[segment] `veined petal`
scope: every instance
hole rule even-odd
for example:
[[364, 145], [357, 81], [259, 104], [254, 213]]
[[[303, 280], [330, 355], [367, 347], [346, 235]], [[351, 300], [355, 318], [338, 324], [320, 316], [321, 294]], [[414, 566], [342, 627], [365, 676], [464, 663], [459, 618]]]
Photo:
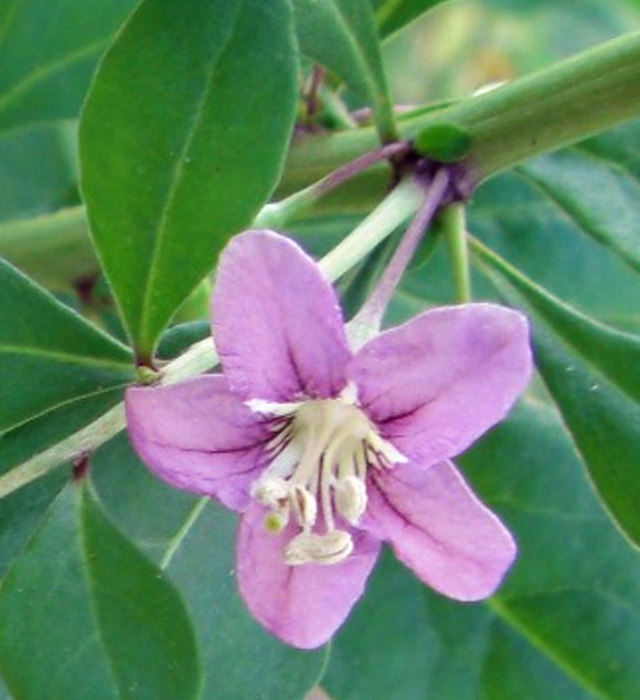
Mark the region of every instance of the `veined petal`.
[[143, 461], [161, 478], [176, 487], [196, 493], [214, 497], [231, 509], [243, 510], [249, 503], [249, 487], [264, 466], [265, 455], [263, 446], [269, 435], [267, 430], [250, 410], [228, 390], [227, 383], [223, 377], [206, 375], [163, 387], [132, 387], [126, 391], [126, 413], [130, 440]]
[[293, 242], [284, 237], [269, 231], [249, 231], [234, 238], [222, 253], [213, 298], [213, 325], [216, 344], [231, 389], [243, 399], [259, 399], [278, 402], [294, 401], [302, 397], [327, 398], [334, 396], [344, 388], [346, 366], [350, 356], [340, 309], [333, 288], [322, 276], [316, 263]]
[[277, 535], [266, 531], [263, 525], [265, 509], [258, 505], [252, 505], [241, 518], [238, 539], [238, 557], [237, 570], [240, 593], [253, 617], [270, 632], [286, 643], [299, 648], [312, 649], [325, 644], [344, 621], [355, 603], [363, 595], [365, 583], [375, 563], [379, 550], [379, 543], [363, 532], [354, 533], [354, 550], [348, 558], [340, 563], [329, 565], [306, 564], [298, 566], [289, 566], [283, 562], [283, 552], [287, 543], [296, 533], [296, 528], [290, 525]]
[[516, 556], [516, 547], [512, 537], [495, 515], [477, 499], [453, 464], [444, 462], [424, 469], [411, 465], [404, 465], [375, 474], [375, 486], [369, 489], [369, 506], [361, 526], [375, 536], [390, 543], [398, 559], [411, 569], [422, 581], [437, 591], [451, 598], [466, 601], [480, 600], [492, 595]]
[[360, 402], [364, 410], [377, 424], [382, 435], [412, 461], [428, 465], [459, 454], [491, 427], [503, 419], [528, 382], [531, 371], [531, 356], [527, 321], [521, 313], [496, 305], [479, 303], [437, 309], [424, 313], [398, 328], [385, 332], [364, 346], [352, 361], [351, 374], [358, 388]]

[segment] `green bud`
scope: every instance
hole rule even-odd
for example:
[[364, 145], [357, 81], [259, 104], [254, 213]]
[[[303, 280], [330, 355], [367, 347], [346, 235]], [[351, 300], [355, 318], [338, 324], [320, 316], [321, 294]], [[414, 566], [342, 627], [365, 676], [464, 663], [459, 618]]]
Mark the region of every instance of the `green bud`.
[[418, 133], [414, 140], [414, 148], [421, 155], [443, 163], [453, 163], [462, 159], [471, 151], [472, 137], [468, 131], [452, 123], [437, 123], [427, 127]]

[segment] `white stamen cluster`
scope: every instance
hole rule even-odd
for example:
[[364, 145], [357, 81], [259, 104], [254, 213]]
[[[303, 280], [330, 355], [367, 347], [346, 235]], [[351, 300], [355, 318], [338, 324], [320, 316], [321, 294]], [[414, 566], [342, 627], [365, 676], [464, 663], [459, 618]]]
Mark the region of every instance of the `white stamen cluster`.
[[[334, 564], [346, 559], [354, 548], [350, 533], [336, 527], [336, 513], [350, 525], [357, 525], [367, 506], [366, 476], [368, 468], [382, 469], [407, 460], [392, 445], [379, 436], [375, 427], [358, 405], [353, 387], [349, 385], [337, 399], [308, 400], [296, 403], [280, 404], [256, 400], [249, 402], [249, 406], [255, 411], [273, 418], [273, 436], [266, 447], [272, 458], [270, 465], [253, 485], [252, 494], [257, 501], [269, 509], [264, 526], [274, 532], [281, 532], [293, 517], [301, 532], [291, 539], [285, 549], [284, 558], [288, 565], [299, 565], [307, 563]], [[324, 524], [324, 532], [318, 533], [319, 520]]]

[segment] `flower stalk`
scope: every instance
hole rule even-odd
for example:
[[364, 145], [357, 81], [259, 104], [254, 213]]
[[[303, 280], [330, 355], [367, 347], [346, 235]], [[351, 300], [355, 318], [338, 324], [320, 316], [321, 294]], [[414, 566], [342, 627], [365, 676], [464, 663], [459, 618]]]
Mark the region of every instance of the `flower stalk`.
[[404, 273], [427, 229], [447, 192], [450, 181], [449, 170], [442, 168], [436, 172], [428, 186], [422, 204], [403, 237], [372, 293], [349, 325], [349, 340], [354, 349], [359, 348], [380, 332], [385, 311]]
[[455, 289], [455, 299], [457, 303], [468, 303], [472, 298], [470, 271], [470, 263], [467, 234], [465, 208], [463, 204], [455, 203], [445, 208], [442, 212], [439, 220], [445, 235], [448, 245], [452, 272], [452, 276]]

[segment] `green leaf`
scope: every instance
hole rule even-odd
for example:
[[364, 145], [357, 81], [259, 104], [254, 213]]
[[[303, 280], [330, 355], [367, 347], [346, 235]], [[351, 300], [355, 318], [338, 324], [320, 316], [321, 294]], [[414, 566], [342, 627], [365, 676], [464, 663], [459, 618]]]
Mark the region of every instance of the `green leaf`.
[[139, 356], [149, 359], [161, 331], [183, 301], [213, 266], [217, 254], [230, 236], [248, 225], [275, 188], [293, 124], [297, 97], [296, 51], [290, 9], [286, 0], [193, 0], [187, 4], [164, 0], [144, 0], [103, 61], [83, 112], [80, 135], [84, 193], [96, 245]]
[[432, 666], [431, 649], [438, 645], [423, 603], [423, 586], [406, 570], [394, 563], [392, 553], [385, 551], [368, 585], [365, 596], [359, 603], [346, 624], [333, 642], [328, 671], [322, 682], [333, 696], [342, 700], [401, 700], [427, 698], [423, 688]]
[[116, 687], [122, 697], [148, 698], [152, 700], [199, 697], [200, 675], [198, 653], [191, 624], [182, 601], [175, 589], [156, 567], [142, 557], [132, 544], [112, 526], [90, 496], [84, 490], [80, 514], [88, 580], [100, 634], [112, 667]]
[[211, 336], [211, 331], [210, 322], [202, 320], [195, 320], [173, 326], [164, 333], [161, 338], [158, 347], [158, 355], [164, 359], [171, 359], [176, 357], [187, 350], [190, 346]]
[[45, 478], [41, 479], [10, 495], [2, 498], [0, 508], [0, 581], [12, 562], [22, 549], [46, 515], [49, 506], [67, 481], [68, 476], [60, 471]]
[[516, 289], [527, 304], [563, 342], [588, 362], [631, 398], [640, 404], [640, 337], [614, 329], [574, 309], [538, 285], [486, 248], [476, 243], [472, 243], [474, 251], [478, 257], [498, 272]]
[[331, 695], [344, 700], [476, 700], [481, 697], [496, 700], [635, 700], [640, 681], [635, 641], [640, 634], [640, 561], [636, 552], [617, 532], [601, 509], [555, 413], [542, 403], [525, 402], [509, 419], [461, 460], [477, 492], [500, 514], [514, 534], [519, 547], [519, 556], [499, 594], [485, 603], [463, 604], [440, 597], [419, 584], [390, 556], [384, 556], [369, 585], [367, 594], [334, 642], [331, 661], [323, 683]]
[[640, 216], [637, 205], [640, 200], [640, 179], [612, 158], [607, 160], [581, 149], [571, 149], [553, 156], [538, 159], [521, 167], [521, 171], [552, 202], [578, 225], [584, 234], [589, 235], [621, 256], [627, 263], [640, 272]]
[[110, 37], [134, 5], [134, 0], [84, 0], [80, 3], [75, 0], [4, 0], [0, 5], [0, 131], [31, 122], [76, 117], [99, 56], [106, 47]]
[[378, 26], [381, 36], [385, 38], [402, 28], [443, 1], [444, 0], [370, 0], [375, 9]]
[[375, 22], [369, 0], [325, 0], [321, 3], [314, 0], [294, 0], [297, 33], [301, 49], [304, 54], [333, 71], [343, 79], [351, 89], [368, 102], [371, 107], [378, 130], [383, 141], [394, 141], [398, 138], [394, 122], [391, 99], [389, 95]]
[[[122, 389], [114, 389], [76, 400], [48, 412], [13, 429], [0, 436], [0, 473], [11, 479], [11, 470], [59, 442], [98, 418], [122, 399]], [[7, 495], [0, 496], [0, 579], [46, 514], [47, 508], [69, 478], [70, 464], [67, 469], [59, 469]]]
[[171, 549], [175, 537], [182, 531], [199, 499], [194, 495], [169, 487], [153, 476], [149, 469], [140, 461], [132, 450], [127, 436], [123, 433], [112, 440], [96, 452], [92, 460], [92, 482], [100, 500], [112, 521], [151, 559], [160, 565], [167, 551]]
[[67, 402], [126, 383], [132, 375], [130, 354], [127, 348], [101, 332], [10, 266], [0, 260], [0, 397], [0, 434]]
[[229, 700], [245, 700], [258, 697], [262, 700], [301, 700], [316, 683], [326, 660], [326, 649], [304, 653], [285, 646], [269, 635], [252, 620], [238, 595], [234, 573], [236, 516], [213, 503], [170, 488], [154, 477], [138, 459], [125, 439], [118, 439], [104, 446], [96, 457], [95, 482], [101, 501], [114, 521], [165, 569], [182, 594], [192, 615], [201, 650], [205, 681], [202, 697]]
[[551, 394], [558, 406], [595, 485], [611, 513], [620, 526], [636, 544], [640, 545], [640, 472], [638, 468], [640, 464], [640, 339], [608, 328], [574, 311], [541, 289], [491, 253], [480, 249], [478, 253], [499, 275], [495, 283], [507, 299], [529, 311], [533, 322], [533, 336], [538, 367]]
[[172, 585], [106, 519], [86, 489], [72, 483], [54, 502], [44, 522], [20, 558], [16, 560], [0, 587], [0, 670], [10, 693], [25, 700], [84, 700], [89, 697], [96, 700], [122, 700], [130, 698], [147, 698], [151, 700], [188, 700], [199, 697], [198, 657], [190, 624], [182, 602]]
[[[10, 132], [0, 138], [0, 219], [2, 223], [44, 215], [76, 203], [78, 199], [75, 160], [75, 145], [76, 131], [71, 122], [59, 122], [54, 124], [41, 124]], [[4, 244], [1, 243], [0, 252], [4, 255]]]
[[[581, 223], [573, 218], [529, 178], [526, 172], [518, 170], [498, 176], [479, 188], [469, 209], [469, 230], [511, 264], [556, 296], [565, 300], [574, 307], [607, 322], [632, 328], [637, 325], [640, 306], [640, 277], [612, 249], [604, 247], [590, 236], [585, 235]], [[636, 218], [636, 208], [625, 209], [623, 218], [632, 221]]]

